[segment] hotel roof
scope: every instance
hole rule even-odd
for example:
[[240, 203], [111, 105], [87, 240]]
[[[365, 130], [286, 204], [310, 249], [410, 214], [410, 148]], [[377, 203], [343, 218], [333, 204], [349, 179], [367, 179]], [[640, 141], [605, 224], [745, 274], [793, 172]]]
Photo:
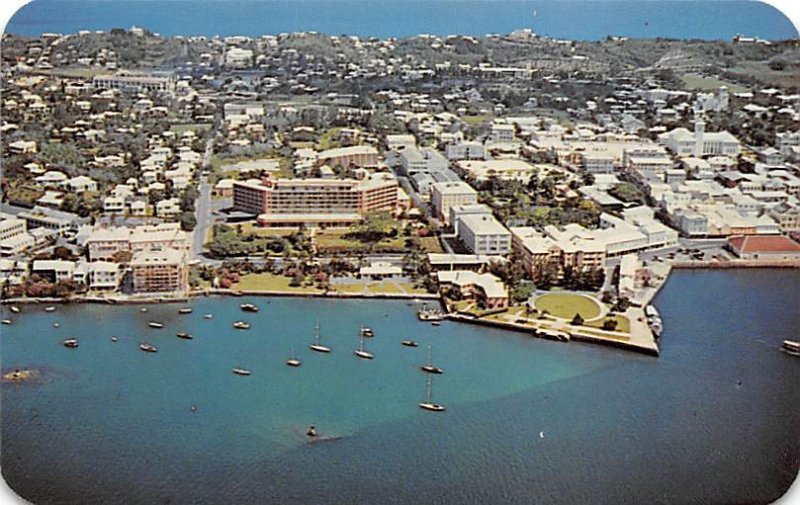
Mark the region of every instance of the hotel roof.
[[800, 254], [800, 244], [783, 235], [748, 235], [746, 236], [736, 236], [729, 238], [729, 243], [733, 248], [741, 253], [788, 252], [796, 253]]

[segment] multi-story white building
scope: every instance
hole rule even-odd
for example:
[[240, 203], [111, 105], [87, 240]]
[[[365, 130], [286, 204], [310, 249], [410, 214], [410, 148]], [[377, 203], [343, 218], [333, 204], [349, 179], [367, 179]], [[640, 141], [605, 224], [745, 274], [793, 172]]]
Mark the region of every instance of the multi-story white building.
[[446, 224], [452, 224], [449, 222], [450, 214], [450, 208], [457, 205], [467, 205], [477, 203], [478, 194], [477, 191], [465, 182], [461, 181], [455, 182], [442, 182], [431, 185], [431, 202], [437, 219]]
[[98, 75], [93, 77], [92, 84], [95, 89], [114, 89], [126, 92], [131, 92], [136, 93], [149, 91], [164, 92], [168, 92], [174, 90], [174, 84], [171, 79], [164, 77], [141, 76], [129, 75]]
[[515, 127], [513, 124], [493, 123], [491, 127], [490, 136], [490, 141], [498, 143], [513, 142], [515, 138]]
[[445, 149], [447, 159], [452, 161], [463, 160], [482, 160], [486, 158], [486, 152], [484, 144], [473, 141], [471, 142], [465, 142], [450, 144], [447, 145]]
[[163, 224], [141, 226], [134, 228], [127, 228], [123, 227], [95, 229], [86, 241], [86, 245], [90, 261], [104, 260], [109, 261], [118, 260], [117, 253], [124, 252], [134, 254], [141, 252], [154, 252], [169, 249], [174, 249], [187, 252], [189, 245], [186, 232], [182, 231], [178, 223], [161, 223]]
[[414, 148], [405, 148], [400, 155], [400, 161], [405, 172], [410, 175], [420, 172], [430, 172], [440, 170], [444, 170], [448, 168], [448, 160], [433, 148], [424, 148], [420, 149]]
[[511, 251], [511, 233], [491, 214], [482, 213], [478, 214], [469, 213], [457, 216], [458, 222], [458, 237], [473, 254], [480, 255], [505, 255]]
[[658, 142], [668, 148], [677, 155], [682, 157], [689, 156], [701, 157], [706, 156], [716, 156], [721, 155], [735, 157], [741, 153], [741, 144], [733, 135], [726, 131], [718, 132], [705, 132], [705, 122], [699, 119], [695, 124], [694, 133], [684, 128], [678, 128], [658, 135]]

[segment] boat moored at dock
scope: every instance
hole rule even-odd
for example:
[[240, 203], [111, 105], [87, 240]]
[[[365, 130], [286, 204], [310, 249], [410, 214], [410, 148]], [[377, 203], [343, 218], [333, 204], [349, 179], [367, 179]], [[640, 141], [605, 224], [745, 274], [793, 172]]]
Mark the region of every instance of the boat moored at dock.
[[245, 312], [252, 312], [254, 313], [259, 311], [259, 307], [253, 304], [247, 303], [246, 304], [242, 304], [240, 305], [240, 309]]

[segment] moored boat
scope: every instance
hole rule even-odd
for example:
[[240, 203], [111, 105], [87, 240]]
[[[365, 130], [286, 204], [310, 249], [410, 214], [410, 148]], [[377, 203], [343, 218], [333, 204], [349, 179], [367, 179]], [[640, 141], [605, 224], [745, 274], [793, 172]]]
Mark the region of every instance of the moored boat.
[[232, 324], [235, 329], [246, 330], [250, 328], [250, 324], [244, 321], [237, 321]]
[[191, 308], [185, 307], [187, 308], [182, 308], [178, 310], [179, 314], [191, 314], [193, 309]]
[[10, 319], [2, 319], [1, 321], [0, 319], [0, 323], [5, 324], [3, 325], [8, 325], [12, 324], [12, 320]]
[[428, 360], [426, 364], [421, 366], [420, 365], [420, 369], [425, 372], [433, 374], [443, 374], [443, 369], [433, 365], [431, 360], [432, 356], [432, 346], [429, 345], [428, 356]]
[[179, 332], [175, 334], [178, 338], [187, 339], [193, 339], [193, 337], [191, 334], [184, 332]]
[[354, 354], [358, 357], [364, 359], [372, 359], [374, 358], [373, 354], [365, 350], [363, 345], [364, 337], [360, 336], [358, 349], [354, 350]]
[[330, 353], [332, 349], [326, 346], [321, 344], [320, 327], [319, 322], [315, 327], [315, 342], [308, 347], [317, 352], [326, 353]]
[[368, 327], [361, 327], [360, 330], [360, 334], [361, 336], [369, 338], [374, 337], [374, 333], [372, 329]]
[[142, 351], [154, 353], [157, 352], [157, 348], [154, 346], [148, 343], [141, 343], [139, 347]]
[[251, 371], [247, 369], [239, 368], [233, 368], [232, 370], [234, 374], [243, 376], [247, 376], [251, 375]]
[[400, 342], [403, 346], [410, 347], [418, 347], [418, 343], [416, 341], [408, 340], [404, 340]]
[[53, 325], [54, 328], [60, 328], [60, 323], [56, 322], [54, 322]]
[[786, 352], [796, 356], [800, 356], [800, 342], [788, 340], [784, 340], [782, 344], [782, 349]]
[[204, 319], [208, 320], [213, 319], [213, 315], [211, 314], [206, 314], [202, 317], [204, 317]]
[[12, 313], [20, 313], [21, 311], [21, 309], [17, 306], [11, 306], [10, 309]]
[[74, 339], [67, 339], [62, 342], [63, 345], [68, 348], [77, 348], [79, 344], [78, 345], [78, 340], [73, 338]]
[[240, 309], [245, 312], [257, 312], [259, 311], [259, 307], [253, 304], [247, 303], [240, 305]]
[[56, 308], [55, 306], [48, 306], [44, 308], [45, 313], [46, 312], [53, 312], [57, 309]]
[[446, 410], [446, 406], [432, 402], [432, 376], [429, 375], [427, 385], [427, 394], [426, 401], [418, 404], [420, 408], [430, 411], [437, 412], [442, 412]]
[[291, 353], [291, 357], [286, 361], [286, 365], [293, 367], [298, 367], [301, 365], [301, 361], [295, 357], [294, 353], [292, 348]]
[[159, 322], [153, 321], [152, 321], [148, 323], [148, 326], [155, 329], [160, 329], [164, 328], [164, 324]]
[[110, 339], [111, 341], [115, 343], [118, 342], [118, 337], [114, 336], [113, 335]]

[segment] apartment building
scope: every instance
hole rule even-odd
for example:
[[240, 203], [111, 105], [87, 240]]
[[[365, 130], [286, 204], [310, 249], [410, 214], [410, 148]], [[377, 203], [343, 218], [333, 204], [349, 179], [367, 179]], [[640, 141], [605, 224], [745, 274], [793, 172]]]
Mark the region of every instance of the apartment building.
[[477, 191], [465, 182], [461, 181], [453, 182], [442, 182], [431, 185], [431, 202], [437, 218], [442, 222], [447, 225], [451, 224], [450, 219], [450, 208], [457, 205], [468, 205], [477, 203], [478, 194]]
[[522, 260], [525, 270], [532, 279], [538, 280], [547, 268], [553, 268], [559, 278], [567, 266], [571, 267], [574, 271], [589, 270], [603, 268], [606, 257], [606, 249], [603, 243], [592, 239], [577, 237], [552, 237], [541, 233], [530, 227], [516, 227], [510, 229], [512, 236], [512, 248]]
[[170, 78], [163, 77], [125, 75], [98, 75], [92, 78], [92, 84], [95, 89], [113, 89], [125, 92], [137, 93], [144, 92], [168, 92], [174, 90], [174, 84]]
[[473, 254], [480, 255], [505, 255], [511, 251], [511, 233], [490, 213], [469, 213], [457, 216], [458, 224], [458, 237]]
[[326, 150], [319, 153], [317, 159], [317, 165], [327, 165], [333, 167], [337, 166], [348, 167], [352, 166], [359, 168], [374, 168], [378, 167], [379, 161], [379, 155], [376, 147], [360, 145], [358, 146], [345, 147]]
[[387, 174], [377, 174], [365, 180], [341, 179], [278, 179], [273, 181], [266, 179], [259, 184], [252, 182], [237, 182], [233, 183], [234, 209], [258, 215], [259, 225], [273, 227], [307, 225], [348, 226], [361, 220], [366, 213], [382, 211], [394, 212], [398, 204], [398, 185], [396, 179]]
[[479, 274], [470, 270], [457, 270], [453, 271], [440, 271], [436, 273], [440, 288], [445, 289], [458, 289], [462, 299], [467, 300], [471, 299], [476, 300], [479, 306], [486, 309], [500, 309], [508, 307], [509, 299], [506, 287], [501, 280], [489, 273]]
[[140, 251], [134, 254], [130, 264], [132, 275], [134, 292], [139, 293], [166, 292], [181, 292], [187, 290], [187, 268], [185, 262], [185, 252], [173, 249], [167, 249], [156, 251]]
[[189, 245], [186, 232], [182, 231], [178, 223], [161, 223], [163, 224], [141, 226], [134, 228], [127, 228], [123, 227], [94, 229], [86, 242], [86, 247], [88, 251], [90, 261], [104, 260], [109, 261], [118, 261], [118, 253], [130, 253], [134, 255], [140, 252], [155, 252], [168, 249], [173, 249], [183, 252], [188, 251]]
[[445, 147], [446, 159], [453, 161], [466, 160], [482, 160], [486, 158], [486, 150], [484, 144], [477, 142], [463, 142], [459, 143], [449, 144]]

